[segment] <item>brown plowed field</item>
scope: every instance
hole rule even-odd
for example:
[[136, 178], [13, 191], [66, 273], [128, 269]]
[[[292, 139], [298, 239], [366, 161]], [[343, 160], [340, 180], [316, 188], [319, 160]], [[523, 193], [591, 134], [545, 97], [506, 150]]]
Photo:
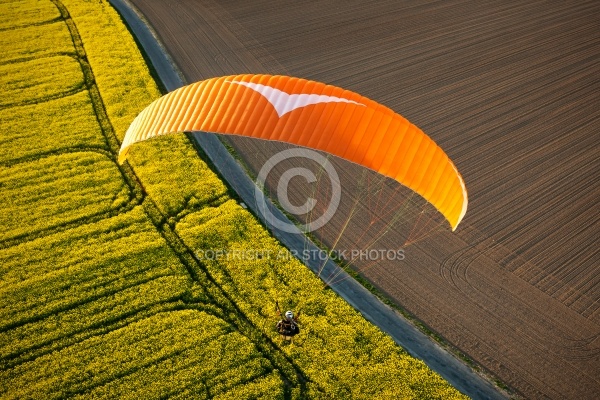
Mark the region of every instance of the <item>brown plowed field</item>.
[[[595, 399], [600, 389], [600, 1], [519, 1], [475, 2], [455, 1], [252, 1], [132, 0], [150, 22], [189, 82], [226, 74], [253, 73], [287, 74], [318, 80], [351, 89], [389, 106], [423, 129], [448, 153], [465, 179], [471, 200], [466, 217], [454, 234], [446, 227], [434, 230], [436, 215], [409, 196], [406, 190], [340, 160], [333, 160], [345, 190], [339, 212], [316, 236], [331, 246], [344, 231], [336, 248], [405, 248], [405, 260], [389, 262], [356, 261], [355, 266], [373, 283], [411, 313], [527, 398]], [[232, 142], [253, 170], [286, 145], [234, 138]], [[289, 197], [301, 204], [311, 190], [293, 179]], [[434, 234], [406, 247], [406, 239], [420, 237], [419, 230], [431, 217], [434, 221], [422, 231]], [[402, 218], [374, 244], [369, 241], [399, 214]], [[354, 211], [353, 217], [345, 229], [346, 217]]]

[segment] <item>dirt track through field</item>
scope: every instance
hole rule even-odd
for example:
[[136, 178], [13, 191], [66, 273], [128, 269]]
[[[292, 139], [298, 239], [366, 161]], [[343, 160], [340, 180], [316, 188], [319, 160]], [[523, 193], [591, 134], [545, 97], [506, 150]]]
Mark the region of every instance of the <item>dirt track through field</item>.
[[[600, 235], [600, 100], [600, 2], [499, 2], [495, 4], [456, 1], [436, 2], [299, 2], [180, 1], [172, 2], [133, 0], [156, 31], [189, 82], [226, 74], [251, 73], [289, 74], [343, 86], [385, 104], [419, 126], [444, 148], [464, 176], [471, 200], [466, 218], [454, 234], [448, 229], [405, 248], [406, 260], [373, 264], [355, 263], [366, 278], [439, 334], [528, 398], [593, 398], [600, 390], [600, 256], [598, 242]], [[333, 221], [316, 234], [328, 245], [335, 241], [355, 196], [362, 190], [356, 165], [334, 160], [344, 188], [343, 205]], [[235, 139], [231, 141], [254, 171], [285, 145]], [[355, 247], [369, 222], [384, 211], [368, 202], [346, 230], [338, 247]], [[400, 223], [374, 246], [394, 249], [405, 244], [408, 228]], [[380, 185], [382, 197], [403, 199], [407, 194], [388, 183]], [[306, 188], [298, 183], [289, 196], [300, 204], [306, 200]]]

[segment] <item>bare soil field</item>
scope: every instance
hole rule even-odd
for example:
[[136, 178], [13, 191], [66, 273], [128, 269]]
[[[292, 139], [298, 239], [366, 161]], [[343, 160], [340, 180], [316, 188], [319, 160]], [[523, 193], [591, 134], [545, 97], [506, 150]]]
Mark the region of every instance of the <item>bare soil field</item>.
[[[423, 231], [436, 233], [407, 246], [406, 241], [424, 221], [398, 222], [375, 243], [368, 242], [369, 231], [382, 232], [387, 216], [399, 210], [393, 204], [407, 204], [408, 213], [428, 209], [413, 199], [406, 203], [407, 191], [390, 182], [382, 182], [372, 191], [363, 182], [375, 183], [375, 177], [344, 161], [332, 160], [343, 184], [342, 205], [332, 221], [315, 234], [326, 244], [340, 248], [405, 248], [405, 260], [354, 263], [356, 268], [379, 289], [453, 345], [526, 398], [593, 399], [600, 393], [600, 104], [600, 3], [596, 1], [567, 2], [515, 1], [496, 2], [356, 1], [305, 2], [154, 0], [132, 0], [157, 33], [188, 82], [229, 74], [250, 73], [286, 74], [326, 82], [361, 93], [399, 112], [426, 132], [449, 154], [466, 181], [470, 202], [465, 219], [454, 234], [448, 228]], [[231, 142], [251, 169], [258, 171], [265, 161], [287, 145], [232, 137]], [[303, 204], [309, 189], [299, 181], [291, 181], [290, 199]]]

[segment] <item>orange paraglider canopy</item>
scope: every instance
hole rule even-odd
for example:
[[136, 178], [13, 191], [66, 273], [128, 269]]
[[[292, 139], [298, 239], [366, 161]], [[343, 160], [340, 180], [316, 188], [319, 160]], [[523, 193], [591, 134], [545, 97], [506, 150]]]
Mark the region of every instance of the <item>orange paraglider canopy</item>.
[[157, 136], [181, 131], [200, 131], [238, 135], [285, 142], [326, 152], [369, 168], [395, 180], [418, 193], [435, 207], [448, 221], [454, 231], [465, 215], [468, 203], [467, 192], [462, 178], [451, 160], [436, 143], [408, 120], [386, 107], [358, 94], [333, 86], [313, 81], [285, 76], [255, 75], [235, 75], [209, 79], [194, 83], [171, 92], [153, 102], [136, 117], [126, 133], [119, 155], [119, 162], [123, 163], [131, 144]]

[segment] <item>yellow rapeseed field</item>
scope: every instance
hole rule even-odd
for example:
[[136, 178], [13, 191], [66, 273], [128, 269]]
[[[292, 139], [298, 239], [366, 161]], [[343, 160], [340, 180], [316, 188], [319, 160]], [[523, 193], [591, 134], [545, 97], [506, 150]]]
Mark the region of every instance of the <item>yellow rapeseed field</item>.
[[4, 1], [0, 2], [0, 29], [13, 29], [21, 27], [29, 27], [38, 24], [55, 21], [60, 18], [60, 13], [51, 1], [43, 0], [18, 0], [16, 1]]
[[[15, 106], [34, 103], [71, 94], [83, 88], [83, 76], [78, 62], [71, 57], [64, 55], [53, 55], [53, 56], [0, 65], [0, 85], [3, 89], [3, 95], [0, 99], [0, 109], [10, 106]], [[41, 69], [47, 73], [40, 74]]]
[[6, 31], [0, 36], [0, 47], [3, 51], [3, 63], [16, 62], [25, 60], [50, 56], [58, 54], [68, 54], [74, 56], [75, 52], [70, 42], [71, 38], [66, 25], [61, 21], [57, 20], [56, 22], [17, 28], [13, 28]]
[[172, 135], [160, 137], [156, 140], [139, 143], [131, 153], [128, 160], [134, 167], [136, 173], [142, 181], [145, 189], [163, 213], [173, 218], [203, 207], [208, 204], [216, 205], [227, 198], [227, 188], [199, 157], [184, 135]]
[[6, 108], [0, 111], [0, 145], [3, 150], [0, 154], [0, 163], [11, 164], [29, 158], [76, 148], [108, 149], [95, 116], [89, 93], [85, 91], [81, 91], [72, 95], [25, 106]]
[[[298, 399], [302, 398], [431, 399], [465, 398], [439, 376], [408, 354], [330, 290], [324, 290], [319, 280], [272, 237], [251, 214], [240, 206], [182, 133], [134, 146], [127, 164], [119, 166], [115, 160], [121, 138], [136, 114], [160, 94], [132, 37], [114, 9], [104, 0], [12, 0], [0, 2], [0, 198], [0, 399], [127, 398]], [[292, 344], [281, 341], [273, 330], [276, 322], [275, 301], [301, 312], [302, 332]], [[246, 257], [254, 252], [269, 253], [270, 257]], [[245, 257], [213, 256], [240, 253]]]
[[3, 227], [0, 240], [18, 236], [104, 212], [123, 206], [129, 199], [128, 189], [123, 181], [115, 164], [103, 154], [81, 151], [81, 152], [52, 155], [3, 168], [0, 172], [0, 184], [2, 188], [0, 195], [0, 203], [10, 206], [10, 212], [3, 213], [0, 217], [0, 223]]

